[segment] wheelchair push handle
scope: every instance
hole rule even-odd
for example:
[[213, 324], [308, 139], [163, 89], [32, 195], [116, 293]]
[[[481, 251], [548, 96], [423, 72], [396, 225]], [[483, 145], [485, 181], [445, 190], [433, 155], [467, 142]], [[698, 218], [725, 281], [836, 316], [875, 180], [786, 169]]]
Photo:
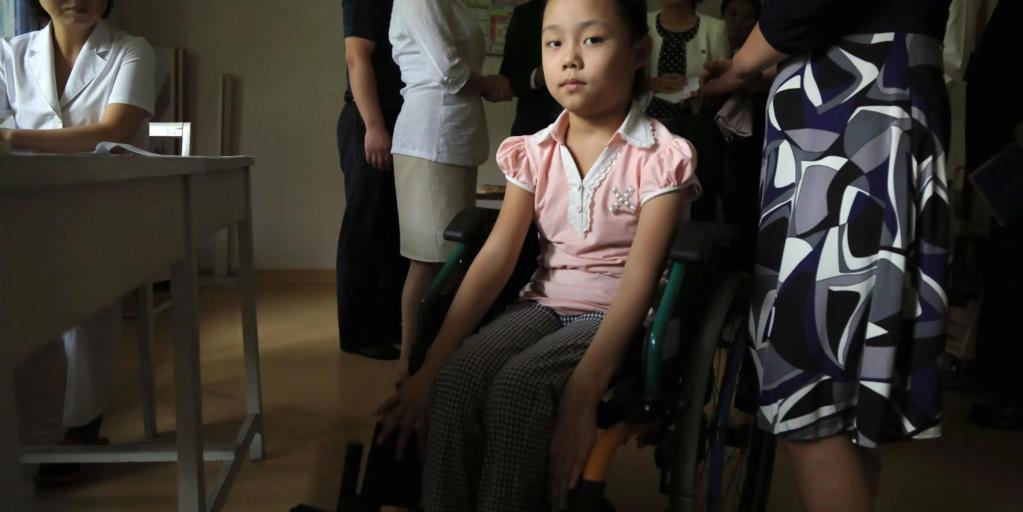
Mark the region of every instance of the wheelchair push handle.
[[737, 226], [697, 221], [683, 221], [677, 225], [670, 250], [670, 258], [674, 261], [685, 263], [706, 263], [711, 261], [716, 255], [718, 251], [732, 244], [740, 238], [741, 232]]

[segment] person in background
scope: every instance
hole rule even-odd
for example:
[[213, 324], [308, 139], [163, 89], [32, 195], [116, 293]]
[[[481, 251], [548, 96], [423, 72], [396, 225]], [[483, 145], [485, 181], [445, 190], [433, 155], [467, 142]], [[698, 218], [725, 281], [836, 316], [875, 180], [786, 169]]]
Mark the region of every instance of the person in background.
[[868, 3], [839, 0], [764, 0], [760, 22], [731, 61], [710, 64], [700, 95], [708, 102], [744, 88], [770, 67], [780, 65], [768, 101], [759, 234], [750, 326], [753, 352], [761, 382], [758, 425], [776, 435], [792, 461], [801, 500], [807, 511], [872, 511], [880, 483], [879, 443], [900, 439], [927, 439], [940, 437], [942, 408], [939, 358], [944, 351], [950, 245], [949, 190], [945, 168], [950, 110], [942, 70], [942, 44], [950, 0], [880, 0]]
[[375, 359], [398, 359], [401, 336], [401, 293], [409, 262], [400, 255], [397, 205], [391, 149], [394, 127], [402, 104], [400, 71], [392, 58], [388, 34], [393, 0], [342, 0], [348, 85], [344, 95], [345, 103], [337, 124], [337, 142], [344, 182], [346, 204], [340, 230], [337, 254], [337, 303], [341, 349]]
[[[30, 4], [39, 16], [51, 20], [45, 28], [0, 42], [0, 122], [12, 118], [15, 129], [0, 129], [0, 137], [15, 150], [56, 153], [91, 152], [100, 141], [115, 141], [145, 147], [148, 134], [147, 120], [154, 109], [154, 53], [145, 40], [114, 29], [104, 20], [113, 8], [112, 0], [38, 0]], [[107, 441], [99, 436], [111, 376], [115, 342], [120, 338], [121, 312], [119, 304], [113, 304], [62, 334], [67, 360], [63, 424], [66, 428], [63, 444], [102, 444]], [[43, 464], [36, 477], [37, 483], [43, 486], [67, 483], [80, 479], [83, 470], [79, 464]]]
[[532, 134], [547, 127], [556, 119], [562, 108], [554, 99], [545, 86], [541, 57], [542, 42], [541, 36], [543, 13], [548, 0], [531, 0], [514, 8], [506, 33], [504, 55], [499, 73], [508, 79], [514, 94], [517, 98], [516, 113], [510, 134], [514, 136]]
[[706, 62], [727, 59], [731, 54], [723, 20], [696, 13], [696, 8], [703, 0], [661, 0], [662, 10], [649, 14], [648, 21], [653, 44], [650, 66], [650, 89], [654, 94], [647, 108], [647, 114], [663, 123], [668, 129], [692, 142], [699, 155], [699, 177], [704, 190], [701, 199], [693, 204], [692, 219], [710, 221], [717, 220], [719, 195], [722, 185], [724, 140], [714, 123], [712, 109], [700, 109], [688, 99], [678, 101], [671, 95], [677, 95], [685, 89], [695, 89]]
[[489, 149], [488, 131], [481, 97], [494, 101], [510, 101], [512, 93], [508, 79], [501, 75], [481, 75], [486, 49], [486, 41], [473, 14], [461, 0], [394, 0], [389, 36], [405, 87], [401, 91], [404, 101], [395, 126], [392, 144], [400, 230], [400, 252], [410, 263], [402, 294], [402, 343], [398, 374], [407, 374], [411, 346], [414, 341], [418, 308], [430, 284], [455, 245], [443, 239], [443, 231], [457, 213], [475, 202], [477, 167], [487, 160]]
[[[744, 270], [751, 271], [754, 260], [759, 210], [758, 191], [763, 148], [763, 140], [766, 121], [764, 115], [767, 98], [766, 83], [743, 91], [748, 100], [745, 104], [751, 109], [752, 127], [751, 135], [747, 137], [729, 137], [724, 145], [720, 198], [724, 222], [741, 228], [742, 234], [733, 255], [736, 259], [735, 264]], [[725, 23], [731, 53], [738, 51], [758, 21], [760, 13], [760, 0], [724, 0], [721, 5], [723, 19]]]
[[759, 20], [761, 7], [759, 0], [723, 0], [721, 4], [722, 18], [725, 24], [730, 53], [734, 54], [743, 44]]
[[[1023, 431], [1023, 380], [1019, 373], [1023, 363], [1023, 338], [1016, 320], [1023, 304], [1023, 219], [1017, 217], [1003, 226], [993, 222], [984, 265], [984, 296], [977, 327], [976, 359], [971, 371], [990, 392], [993, 398], [990, 402], [974, 404], [969, 411], [968, 420], [978, 425], [993, 429]], [[1023, 101], [1018, 80], [1007, 79], [1007, 72], [1019, 66], [1018, 48], [1023, 44], [1023, 33], [1018, 25], [1023, 16], [1023, 1], [1000, 0], [968, 64], [965, 79], [967, 83], [966, 158], [968, 171], [975, 171], [997, 153], [1013, 142], [1023, 145]]]

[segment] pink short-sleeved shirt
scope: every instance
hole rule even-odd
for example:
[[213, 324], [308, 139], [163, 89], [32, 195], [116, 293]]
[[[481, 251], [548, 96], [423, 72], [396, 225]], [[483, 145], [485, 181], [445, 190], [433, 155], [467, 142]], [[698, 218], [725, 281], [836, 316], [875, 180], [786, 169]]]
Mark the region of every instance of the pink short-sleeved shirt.
[[564, 314], [608, 310], [617, 290], [636, 231], [640, 214], [646, 201], [663, 194], [682, 191], [691, 199], [699, 196], [700, 186], [695, 176], [696, 156], [692, 147], [686, 140], [671, 133], [661, 124], [643, 114], [635, 105], [584, 178], [564, 142], [569, 122], [568, 112], [562, 113], [554, 124], [532, 136], [512, 137], [503, 142], [497, 154], [497, 163], [509, 182], [534, 194], [536, 224], [541, 238], [539, 268], [522, 293], [522, 297], [553, 308]]

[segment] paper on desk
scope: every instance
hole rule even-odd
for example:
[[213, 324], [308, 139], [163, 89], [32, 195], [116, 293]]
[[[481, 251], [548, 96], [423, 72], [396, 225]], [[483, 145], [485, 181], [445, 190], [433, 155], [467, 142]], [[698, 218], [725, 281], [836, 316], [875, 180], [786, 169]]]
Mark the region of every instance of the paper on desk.
[[[101, 142], [96, 145], [95, 151], [91, 154], [133, 155], [157, 158], [190, 158], [179, 155], [160, 154], [151, 152], [130, 144], [111, 142]], [[225, 155], [221, 156], [203, 156], [204, 159], [225, 159], [234, 158], [238, 155]]]
[[129, 144], [113, 142], [99, 142], [96, 147], [94, 153], [99, 154], [113, 154], [117, 155], [124, 154], [132, 154], [150, 157], [166, 157], [172, 155], [163, 155], [150, 152]]

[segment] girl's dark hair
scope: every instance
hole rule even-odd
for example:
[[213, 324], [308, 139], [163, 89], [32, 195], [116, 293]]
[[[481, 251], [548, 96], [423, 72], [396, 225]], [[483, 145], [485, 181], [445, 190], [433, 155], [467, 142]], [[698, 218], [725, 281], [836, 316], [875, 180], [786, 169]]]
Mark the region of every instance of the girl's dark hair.
[[[761, 2], [757, 0], [744, 0], [750, 3], [753, 7], [756, 20], [759, 19], [761, 14]], [[735, 0], [722, 0], [721, 7], [721, 14], [724, 15], [727, 6]]]
[[[647, 4], [646, 0], [615, 0], [615, 4], [622, 18], [629, 30], [635, 42], [642, 38], [648, 36], [649, 32]], [[636, 71], [633, 84], [632, 95], [634, 99], [638, 99], [646, 92], [648, 87], [646, 71], [645, 66]]]
[[[26, 3], [31, 9], [34, 15], [38, 18], [49, 18], [48, 14], [42, 6], [40, 0], [28, 0]], [[102, 17], [104, 19], [109, 16], [113, 8], [114, 0], [107, 0], [107, 5]]]

